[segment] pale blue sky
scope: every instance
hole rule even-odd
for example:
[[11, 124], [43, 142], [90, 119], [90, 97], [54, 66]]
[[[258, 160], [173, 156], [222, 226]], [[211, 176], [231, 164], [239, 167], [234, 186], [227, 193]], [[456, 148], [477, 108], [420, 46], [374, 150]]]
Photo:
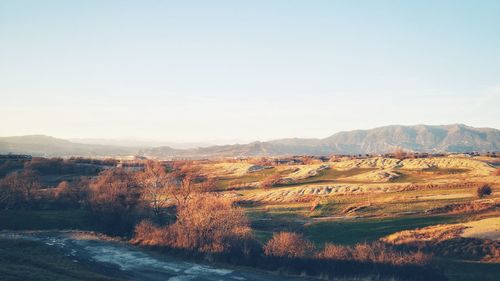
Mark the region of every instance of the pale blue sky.
[[0, 135], [46, 134], [58, 137], [141, 138], [176, 141], [201, 141], [239, 139], [243, 141], [290, 137], [324, 137], [341, 130], [360, 129], [392, 124], [437, 124], [460, 123], [483, 127], [500, 127], [500, 1], [374, 1], [289, 1], [104, 1], [44, 1], [0, 0]]

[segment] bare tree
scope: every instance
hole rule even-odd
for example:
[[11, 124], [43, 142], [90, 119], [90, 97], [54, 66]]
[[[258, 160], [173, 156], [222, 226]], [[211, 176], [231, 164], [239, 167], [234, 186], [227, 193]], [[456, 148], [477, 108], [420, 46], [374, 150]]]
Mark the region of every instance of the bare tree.
[[177, 221], [169, 226], [157, 227], [149, 222], [143, 222], [137, 226], [134, 241], [140, 243], [147, 245], [167, 245], [171, 247], [177, 248], [197, 250], [203, 252], [224, 252], [236, 247], [240, 247], [241, 243], [251, 238], [251, 228], [243, 210], [233, 205], [232, 201], [207, 194], [202, 196], [198, 194], [193, 196], [189, 201], [178, 210]]
[[400, 149], [396, 149], [393, 153], [395, 158], [399, 159], [403, 159], [407, 157], [408, 153], [402, 149], [398, 148]]
[[142, 191], [142, 199], [146, 201], [152, 209], [152, 210], [157, 219], [162, 215], [163, 211], [169, 204], [171, 198], [170, 191], [174, 185], [173, 179], [171, 177], [167, 172], [164, 166], [159, 161], [148, 161], [145, 166], [143, 171], [136, 174], [135, 178]]
[[22, 172], [18, 172], [12, 173], [8, 175], [3, 179], [1, 183], [2, 189], [2, 201], [6, 202], [9, 201], [11, 202], [6, 205], [18, 204], [22, 201], [28, 204], [30, 204], [34, 198], [34, 194], [41, 186], [38, 180], [38, 174], [30, 170], [23, 170]]
[[120, 235], [128, 233], [132, 230], [142, 213], [143, 207], [140, 190], [135, 182], [132, 173], [120, 168], [106, 170], [100, 173], [99, 177], [91, 181], [89, 188], [88, 205], [95, 216], [95, 220], [101, 224], [109, 234]]
[[109, 169], [100, 173], [99, 177], [93, 180], [90, 184], [90, 193], [89, 197], [91, 207], [96, 210], [104, 210], [112, 212], [117, 212], [132, 209], [139, 205], [139, 192], [130, 173], [122, 169]]

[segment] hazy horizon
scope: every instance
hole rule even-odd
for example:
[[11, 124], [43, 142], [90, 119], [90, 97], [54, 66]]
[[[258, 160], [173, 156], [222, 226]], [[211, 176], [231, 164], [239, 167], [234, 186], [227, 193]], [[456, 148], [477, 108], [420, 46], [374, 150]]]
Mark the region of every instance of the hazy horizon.
[[500, 1], [421, 1], [415, 2], [353, 1], [214, 1], [209, 3], [201, 1], [81, 1], [0, 1], [0, 63], [1, 136], [41, 134], [64, 138], [131, 139], [177, 142], [204, 142], [236, 140], [243, 142], [294, 137], [323, 138], [339, 131], [374, 128], [386, 125], [443, 124], [461, 123], [476, 127], [500, 128], [500, 16]]
[[[112, 138], [98, 138], [76, 137], [67, 138], [44, 134], [31, 134], [27, 135], [0, 135], [0, 137], [14, 137], [37, 136], [44, 136], [67, 140], [75, 143], [90, 144], [110, 145], [128, 147], [133, 147], [148, 146], [152, 147], [169, 146], [173, 148], [183, 149], [201, 147], [206, 147], [220, 145], [246, 144], [254, 142], [264, 142], [283, 139], [297, 138], [296, 136], [286, 137], [282, 137], [270, 139], [212, 139], [193, 141], [174, 141], [166, 139], [144, 138], [136, 137], [132, 136], [128, 137]], [[353, 128], [348, 130], [336, 131], [324, 136], [314, 137], [310, 137], [307, 139], [322, 139], [334, 135], [338, 133], [355, 131], [360, 130], [370, 130], [384, 127], [395, 126], [446, 126], [461, 125], [469, 127], [481, 129], [482, 128], [500, 130], [495, 127], [488, 127], [482, 126], [474, 127], [467, 124], [459, 123], [453, 123], [451, 124], [413, 124], [409, 125], [397, 124], [389, 124], [382, 126], [364, 129], [359, 129]]]

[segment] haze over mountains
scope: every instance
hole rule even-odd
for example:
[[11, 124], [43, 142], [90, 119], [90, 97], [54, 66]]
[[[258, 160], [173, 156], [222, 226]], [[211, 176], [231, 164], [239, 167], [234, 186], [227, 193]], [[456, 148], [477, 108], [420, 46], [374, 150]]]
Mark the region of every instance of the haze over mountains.
[[397, 125], [387, 126], [366, 130], [356, 130], [336, 133], [329, 137], [321, 139], [306, 139], [294, 138], [244, 144], [223, 145], [181, 149], [168, 146], [147, 147], [139, 145], [132, 145], [114, 144], [108, 140], [102, 144], [81, 143], [40, 135], [9, 137], [0, 137], [0, 153], [22, 153], [37, 156], [78, 156], [95, 157], [139, 155], [149, 157], [166, 159], [179, 157], [194, 158], [218, 157], [255, 156], [315, 155], [381, 153], [394, 151], [395, 149], [400, 148], [410, 151], [427, 152], [437, 152], [500, 151], [500, 130], [492, 128], [475, 128], [460, 124], [435, 126], [425, 125], [405, 126]]

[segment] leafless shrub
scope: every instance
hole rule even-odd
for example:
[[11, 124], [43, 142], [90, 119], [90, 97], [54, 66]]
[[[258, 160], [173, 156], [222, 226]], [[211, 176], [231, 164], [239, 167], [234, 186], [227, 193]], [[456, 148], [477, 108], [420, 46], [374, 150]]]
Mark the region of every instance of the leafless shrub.
[[15, 172], [8, 175], [0, 181], [0, 205], [3, 205], [5, 207], [11, 207], [23, 205], [30, 205], [35, 198], [35, 192], [41, 188], [41, 186], [38, 180], [38, 174], [30, 170], [24, 170], [20, 172]]
[[140, 244], [146, 246], [164, 245], [168, 243], [168, 238], [166, 235], [165, 227], [160, 227], [154, 224], [148, 220], [144, 220], [136, 225], [134, 233], [134, 238], [130, 241], [135, 244]]
[[248, 225], [248, 221], [242, 209], [236, 207], [228, 200], [216, 197], [212, 195], [196, 195], [184, 205], [178, 206], [177, 215], [177, 220], [174, 224], [163, 227], [156, 227], [147, 222], [143, 222], [136, 227], [136, 234], [134, 241], [148, 245], [161, 245], [176, 248], [194, 250], [207, 253], [218, 253], [228, 251], [236, 244], [251, 237], [251, 230]]
[[267, 242], [267, 243], [264, 247], [264, 251], [265, 255], [271, 256], [284, 257], [304, 257], [311, 256], [315, 248], [313, 244], [309, 241], [304, 238], [301, 234], [289, 232], [281, 232], [274, 234], [273, 238]]

